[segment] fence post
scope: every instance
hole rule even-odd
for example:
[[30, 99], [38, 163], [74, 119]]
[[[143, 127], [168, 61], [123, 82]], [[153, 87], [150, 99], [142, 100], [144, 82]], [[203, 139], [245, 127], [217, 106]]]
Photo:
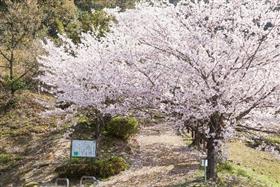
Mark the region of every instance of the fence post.
[[98, 184], [98, 180], [93, 176], [82, 176], [80, 180], [80, 187], [83, 187], [83, 181], [87, 180], [85, 181], [92, 181], [90, 182], [94, 185], [97, 185]]
[[55, 186], [57, 187], [60, 180], [62, 183], [62, 181], [66, 182], [66, 186], [69, 187], [70, 185], [69, 179], [67, 178], [57, 178], [55, 182]]

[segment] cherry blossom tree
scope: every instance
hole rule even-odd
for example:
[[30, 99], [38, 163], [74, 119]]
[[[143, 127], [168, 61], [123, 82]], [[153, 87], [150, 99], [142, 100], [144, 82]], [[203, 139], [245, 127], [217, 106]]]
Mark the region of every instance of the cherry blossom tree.
[[41, 69], [46, 73], [39, 78], [47, 84], [53, 86], [53, 91], [60, 100], [70, 101], [82, 106], [92, 105], [103, 112], [118, 113], [125, 113], [132, 109], [147, 107], [160, 110], [171, 116], [176, 114], [177, 121], [199, 129], [207, 143], [207, 156], [208, 162], [207, 175], [208, 179], [216, 179], [217, 152], [223, 139], [233, 133], [227, 129], [233, 129], [236, 124], [245, 118], [254, 118], [254, 114], [265, 111], [273, 113], [279, 109], [280, 52], [279, 11], [278, 1], [271, 0], [245, 1], [234, 0], [230, 1], [224, 0], [196, 1], [182, 0], [176, 6], [165, 1], [152, 1], [139, 3], [135, 9], [123, 12], [108, 9], [107, 12], [115, 16], [117, 23], [112, 24], [111, 30], [104, 39], [96, 38], [89, 33], [83, 35], [83, 40], [81, 44], [75, 45], [68, 39], [63, 37], [64, 45], [57, 47], [49, 40], [45, 46], [48, 55], [40, 59]]

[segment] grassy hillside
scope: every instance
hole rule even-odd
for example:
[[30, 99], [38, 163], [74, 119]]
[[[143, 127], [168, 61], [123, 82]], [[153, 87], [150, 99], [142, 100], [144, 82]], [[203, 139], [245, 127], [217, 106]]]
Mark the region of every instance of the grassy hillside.
[[[27, 176], [25, 175], [37, 175], [33, 171], [37, 164], [41, 165], [48, 160], [53, 160], [57, 145], [60, 144], [64, 134], [68, 126], [65, 120], [65, 113], [56, 113], [55, 108], [55, 102], [54, 98], [48, 95], [35, 93], [28, 91], [17, 92], [15, 99], [15, 103], [10, 106], [6, 112], [0, 114], [0, 171], [3, 175], [0, 175], [0, 181], [4, 183], [13, 179], [13, 181], [25, 181]], [[45, 110], [50, 112], [44, 114]]]
[[276, 187], [280, 186], [280, 160], [275, 157], [272, 154], [254, 149], [241, 142], [234, 142], [229, 144], [229, 158], [232, 162], [232, 165], [235, 171], [242, 174], [250, 180], [262, 184], [266, 186]]

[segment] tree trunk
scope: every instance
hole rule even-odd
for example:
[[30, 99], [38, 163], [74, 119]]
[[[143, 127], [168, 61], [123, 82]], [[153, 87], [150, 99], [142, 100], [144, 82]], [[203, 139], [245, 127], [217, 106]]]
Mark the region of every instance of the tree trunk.
[[207, 143], [207, 157], [208, 163], [206, 175], [208, 180], [210, 179], [215, 181], [217, 177], [216, 168], [217, 163], [216, 154], [217, 153], [215, 147], [214, 142], [214, 138], [210, 138]]
[[202, 138], [201, 134], [197, 128], [194, 132], [195, 132], [194, 135], [193, 140], [191, 145], [197, 148], [197, 149], [201, 149], [201, 142]]
[[10, 87], [11, 95], [14, 96], [15, 92], [14, 85], [12, 84], [14, 84], [13, 80], [14, 82], [13, 78], [14, 80], [14, 71], [13, 73], [14, 67], [14, 55], [13, 51], [11, 51], [11, 55], [9, 63], [9, 76], [11, 83]]
[[217, 179], [216, 164], [217, 166], [217, 157], [218, 149], [217, 141], [221, 140], [221, 136], [223, 124], [223, 116], [216, 112], [211, 116], [209, 126], [210, 130], [209, 132], [211, 136], [207, 139], [207, 155], [208, 165], [206, 175], [208, 180], [209, 179], [210, 179], [214, 181]]

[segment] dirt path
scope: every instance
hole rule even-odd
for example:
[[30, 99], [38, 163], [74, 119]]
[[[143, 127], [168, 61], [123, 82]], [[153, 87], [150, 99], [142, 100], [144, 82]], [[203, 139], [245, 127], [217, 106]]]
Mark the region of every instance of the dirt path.
[[110, 178], [106, 181], [102, 181], [98, 186], [103, 187], [115, 186], [116, 187], [127, 187], [132, 186], [136, 187], [169, 186], [173, 186], [184, 182], [188, 175], [192, 174], [197, 169], [198, 165], [196, 154], [188, 148], [181, 137], [176, 134], [174, 127], [172, 127], [172, 123], [161, 123], [143, 127], [142, 128], [139, 134], [134, 140], [138, 142], [139, 146], [134, 152], [130, 169], [116, 176]]

